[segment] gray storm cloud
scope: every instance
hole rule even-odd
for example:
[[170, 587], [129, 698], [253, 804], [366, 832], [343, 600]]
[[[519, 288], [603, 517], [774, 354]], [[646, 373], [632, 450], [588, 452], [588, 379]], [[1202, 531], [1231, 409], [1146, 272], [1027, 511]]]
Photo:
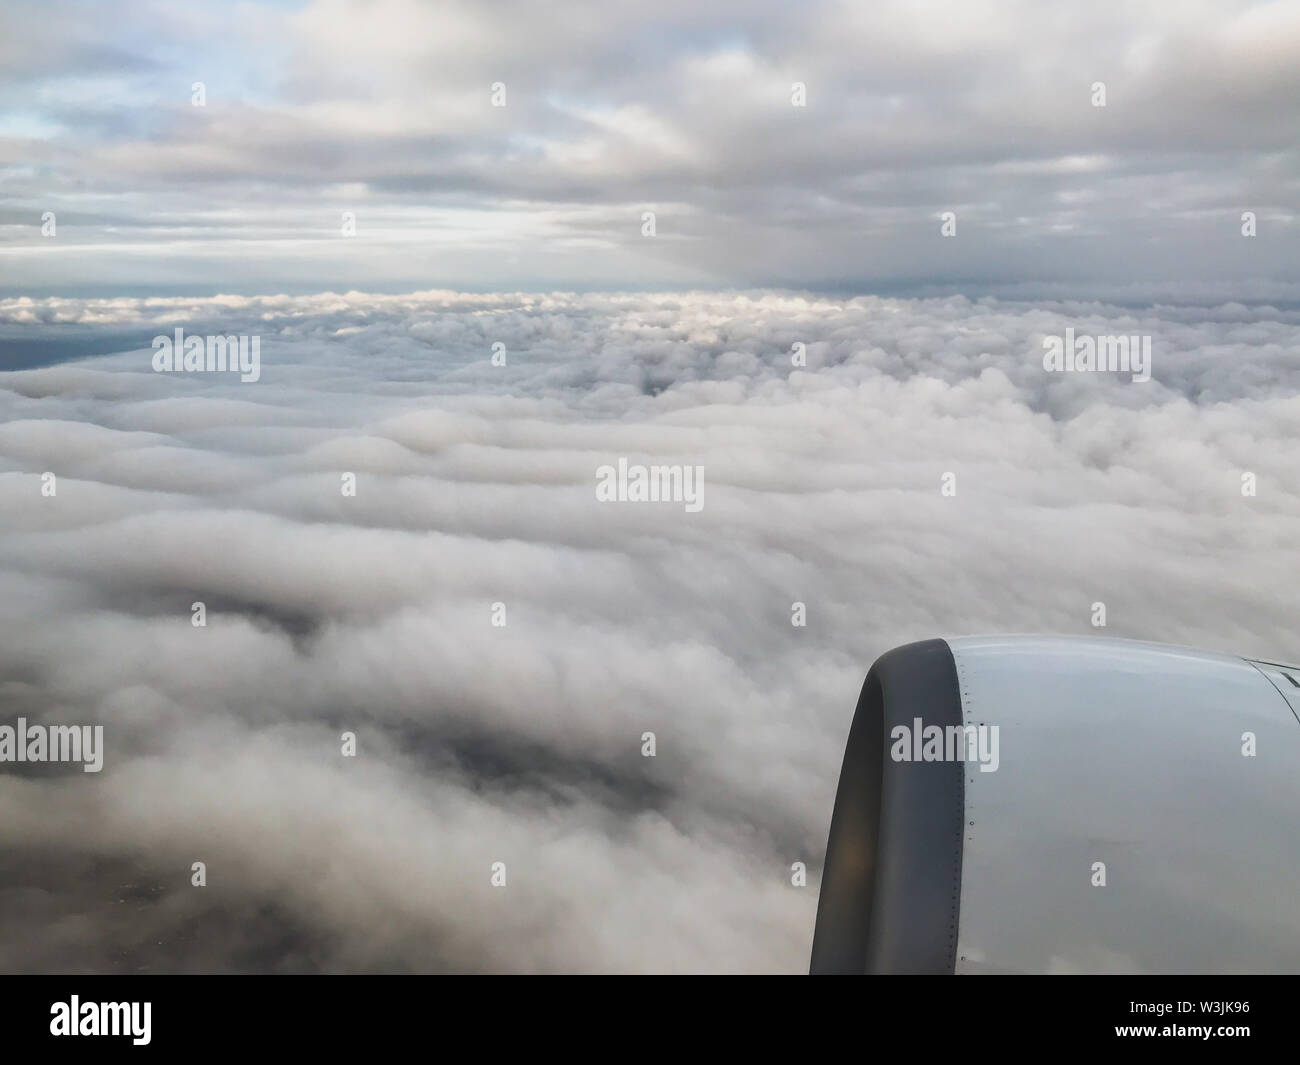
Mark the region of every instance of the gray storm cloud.
[[[422, 294], [0, 301], [3, 334], [58, 353], [61, 336], [132, 337], [114, 354], [0, 374], [0, 699], [5, 719], [103, 724], [107, 753], [99, 775], [7, 766], [0, 783], [0, 970], [184, 970], [800, 971], [807, 963], [821, 859], [844, 738], [865, 669], [887, 647], [932, 635], [1006, 631], [1091, 632], [1092, 603], [1106, 603], [1110, 633], [1295, 660], [1300, 636], [1292, 591], [1300, 501], [1294, 474], [1300, 312], [1270, 307], [825, 298], [778, 292], [653, 295]], [[262, 378], [151, 373], [148, 336], [175, 328], [262, 336]], [[1153, 378], [1043, 372], [1043, 339], [1065, 331], [1152, 336]], [[597, 502], [596, 469], [618, 460], [704, 467], [706, 506]], [[191, 862], [207, 862], [209, 887], [190, 887]], [[340, 756], [341, 732], [357, 733], [357, 757]], [[790, 885], [796, 861], [808, 863], [809, 887]], [[488, 882], [495, 861], [507, 863], [507, 887]], [[207, 627], [191, 625], [193, 602], [207, 604]], [[657, 757], [640, 755], [645, 731], [656, 733]], [[792, 603], [806, 604], [807, 627], [791, 625]], [[1242, 473], [1256, 475], [1258, 495], [1242, 496]], [[342, 474], [356, 474], [356, 497], [341, 494]], [[42, 495], [43, 473], [57, 474], [57, 495]]]

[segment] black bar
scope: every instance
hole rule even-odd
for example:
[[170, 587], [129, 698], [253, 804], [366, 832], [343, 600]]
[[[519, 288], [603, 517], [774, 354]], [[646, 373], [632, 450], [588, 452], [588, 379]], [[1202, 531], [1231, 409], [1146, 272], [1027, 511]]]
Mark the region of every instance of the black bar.
[[[332, 1061], [353, 1050], [382, 1061], [403, 1048], [497, 1060], [503, 1051], [569, 1051], [601, 1058], [629, 1051], [676, 1054], [716, 1044], [733, 1051], [754, 1040], [770, 1052], [780, 1047], [822, 1056], [828, 1027], [855, 1028], [879, 1046], [924, 1052], [934, 1049], [1001, 1050], [1150, 1048], [1289, 1049], [1297, 982], [1283, 977], [867, 977], [861, 980], [826, 981], [784, 977], [685, 977], [673, 979], [601, 977], [224, 976], [147, 976], [56, 976], [0, 978], [0, 1030], [7, 1061], [39, 1061], [51, 1051], [167, 1056], [256, 1051], [322, 1052]], [[150, 1002], [150, 1043], [137, 1047], [129, 1036], [50, 1035], [51, 1006], [77, 995], [80, 1003]], [[1118, 1035], [1117, 1027], [1180, 1027], [1247, 1028], [1248, 1035]], [[1206, 1012], [1202, 1003], [1241, 1004], [1242, 1008]]]

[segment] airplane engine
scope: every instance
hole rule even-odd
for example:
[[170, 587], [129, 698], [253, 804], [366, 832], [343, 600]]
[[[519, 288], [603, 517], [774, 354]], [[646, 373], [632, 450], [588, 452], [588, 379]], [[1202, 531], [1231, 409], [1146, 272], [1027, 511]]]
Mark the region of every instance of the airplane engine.
[[1136, 641], [1064, 637], [1010, 636], [927, 640], [890, 650], [870, 667], [850, 729], [829, 834], [811, 960], [812, 973], [1219, 973], [1300, 972], [1300, 668]]

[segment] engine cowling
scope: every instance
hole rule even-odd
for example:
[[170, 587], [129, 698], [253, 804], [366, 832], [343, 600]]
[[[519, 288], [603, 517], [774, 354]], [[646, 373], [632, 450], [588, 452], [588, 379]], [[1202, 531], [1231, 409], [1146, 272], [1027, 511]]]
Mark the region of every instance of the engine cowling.
[[849, 734], [829, 835], [811, 961], [813, 973], [1144, 972], [1165, 973], [1300, 972], [1300, 905], [1293, 890], [1300, 877], [1300, 668], [1135, 641], [1088, 638], [1013, 636], [930, 640], [894, 649], [877, 659], [865, 681]]

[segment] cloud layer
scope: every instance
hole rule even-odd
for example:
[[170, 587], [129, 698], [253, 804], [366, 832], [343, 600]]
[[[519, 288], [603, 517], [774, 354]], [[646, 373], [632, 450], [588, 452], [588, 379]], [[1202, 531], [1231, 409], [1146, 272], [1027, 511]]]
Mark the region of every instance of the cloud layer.
[[[427, 293], [179, 300], [0, 300], [0, 330], [54, 350], [68, 331], [124, 346], [120, 353], [0, 375], [0, 703], [12, 718], [105, 725], [106, 768], [98, 775], [38, 767], [0, 772], [0, 970], [186, 970], [801, 971], [807, 964], [820, 863], [844, 738], [865, 668], [889, 646], [933, 635], [1008, 631], [1091, 632], [1092, 603], [1106, 602], [1110, 633], [1294, 660], [1300, 637], [1291, 589], [1300, 505], [1293, 464], [1300, 313], [1280, 309], [815, 297], [786, 293], [528, 296]], [[147, 336], [175, 329], [261, 335], [262, 379], [151, 373]], [[1041, 339], [1065, 330], [1153, 336], [1154, 378], [1043, 372]], [[704, 466], [705, 508], [596, 501], [596, 468], [618, 460]], [[209, 887], [190, 887], [191, 862], [207, 862]], [[358, 757], [340, 756], [341, 732], [357, 733]], [[795, 861], [810, 867], [808, 888], [790, 885]], [[507, 863], [508, 887], [488, 883], [495, 861]], [[1241, 473], [1255, 473], [1259, 494], [1242, 496]], [[644, 732], [656, 733], [657, 757], [641, 757]], [[206, 603], [207, 627], [191, 625], [193, 602]], [[791, 625], [793, 603], [806, 604], [807, 627]], [[42, 496], [43, 473], [57, 474], [57, 496]]]
[[[6, 288], [138, 291], [166, 286], [281, 291], [288, 285], [551, 287], [765, 284], [823, 288], [864, 282], [986, 291], [1026, 282], [1072, 285], [1093, 295], [1123, 282], [1234, 285], [1233, 297], [1272, 298], [1279, 285], [1297, 299], [1296, 206], [1300, 188], [1300, 8], [1287, 1], [1216, 0], [1099, 5], [1088, 0], [889, 0], [877, 3], [622, 3], [596, 12], [581, 4], [329, 0], [235, 4], [15, 0], [0, 15], [0, 190], [0, 281]], [[957, 238], [940, 238], [939, 214], [957, 214]], [[1242, 238], [1242, 212], [1257, 213], [1258, 237]], [[656, 212], [657, 237], [642, 237], [642, 212]], [[356, 237], [342, 237], [342, 212], [356, 215]], [[39, 231], [45, 211], [59, 220], [53, 239]], [[792, 106], [794, 84], [806, 87], [806, 106]], [[1106, 85], [1105, 107], [1094, 106], [1096, 82]]]

